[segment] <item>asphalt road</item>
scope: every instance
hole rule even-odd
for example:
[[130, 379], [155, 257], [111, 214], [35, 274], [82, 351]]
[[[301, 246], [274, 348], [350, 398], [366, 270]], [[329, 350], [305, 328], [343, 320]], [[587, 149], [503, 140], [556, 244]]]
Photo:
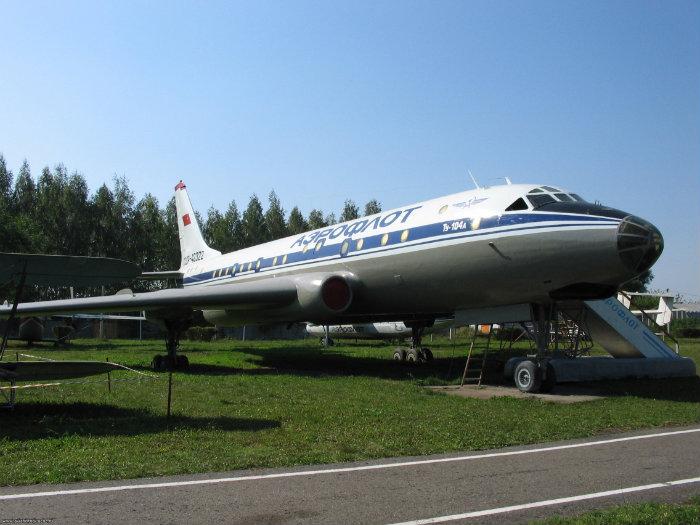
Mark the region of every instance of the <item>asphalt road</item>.
[[0, 488], [0, 523], [40, 522], [49, 523], [363, 523], [516, 523], [557, 514], [570, 514], [589, 509], [641, 500], [682, 501], [700, 492], [700, 426], [611, 435], [587, 439], [462, 454], [454, 454], [285, 469], [273, 469], [108, 482]]

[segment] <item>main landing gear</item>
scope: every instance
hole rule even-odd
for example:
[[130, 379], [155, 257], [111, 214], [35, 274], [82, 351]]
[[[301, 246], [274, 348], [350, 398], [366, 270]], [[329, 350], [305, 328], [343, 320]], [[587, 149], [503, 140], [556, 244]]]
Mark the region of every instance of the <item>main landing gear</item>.
[[394, 361], [415, 365], [425, 363], [433, 362], [433, 355], [431, 350], [426, 347], [422, 347], [422, 336], [426, 326], [425, 324], [415, 324], [411, 326], [412, 334], [412, 342], [410, 348], [403, 347], [399, 347], [395, 349], [392, 357]]
[[165, 339], [167, 355], [155, 355], [151, 363], [152, 367], [155, 371], [177, 370], [184, 370], [190, 365], [187, 356], [178, 354], [180, 335], [191, 325], [191, 317], [165, 319], [161, 321], [166, 330], [166, 335]]

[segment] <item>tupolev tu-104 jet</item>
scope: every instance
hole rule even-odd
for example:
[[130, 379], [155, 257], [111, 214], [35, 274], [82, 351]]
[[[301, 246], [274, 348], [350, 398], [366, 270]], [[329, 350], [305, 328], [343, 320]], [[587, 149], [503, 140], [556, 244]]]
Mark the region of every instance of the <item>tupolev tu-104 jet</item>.
[[[159, 321], [167, 328], [167, 356], [156, 356], [154, 367], [186, 366], [186, 356], [176, 355], [180, 333], [190, 325], [194, 310], [201, 310], [207, 320], [218, 326], [277, 322], [331, 324], [388, 321], [402, 321], [413, 329], [416, 351], [420, 351], [420, 334], [438, 318], [454, 317], [457, 323], [521, 321], [525, 317], [539, 323], [555, 304], [610, 297], [624, 283], [650, 268], [662, 253], [663, 239], [658, 229], [645, 220], [625, 212], [589, 202], [574, 193], [551, 186], [528, 184], [510, 184], [461, 192], [225, 254], [209, 247], [204, 241], [183, 181], [175, 187], [182, 264], [178, 272], [152, 272], [151, 277], [181, 277], [182, 287], [143, 293], [122, 293], [118, 295], [17, 304], [18, 317], [80, 312], [111, 312], [145, 310], [148, 317]], [[0, 308], [0, 315], [8, 316], [10, 306]]]

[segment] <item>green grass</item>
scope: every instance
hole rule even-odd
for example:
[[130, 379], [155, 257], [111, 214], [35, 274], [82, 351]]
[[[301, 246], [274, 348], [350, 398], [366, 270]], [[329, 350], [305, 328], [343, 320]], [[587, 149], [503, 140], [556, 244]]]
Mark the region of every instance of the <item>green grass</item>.
[[594, 511], [571, 517], [555, 517], [540, 521], [532, 522], [532, 525], [606, 525], [612, 523], [619, 525], [685, 525], [700, 524], [700, 497], [697, 497], [686, 503], [682, 504], [646, 503], [626, 505], [603, 510]]
[[[111, 394], [102, 378], [90, 378], [88, 383], [20, 391], [15, 411], [0, 411], [0, 485], [108, 479], [331, 462], [480, 449], [594, 435], [603, 432], [696, 423], [700, 421], [700, 378], [666, 381], [622, 382], [613, 384], [614, 397], [566, 406], [532, 399], [499, 398], [488, 400], [467, 399], [432, 393], [420, 385], [456, 382], [464, 364], [464, 341], [454, 351], [451, 342], [440, 339], [431, 344], [437, 357], [433, 366], [417, 367], [400, 366], [390, 361], [390, 344], [347, 343], [324, 351], [313, 341], [236, 342], [182, 342], [192, 366], [186, 373], [174, 373], [173, 418], [166, 419], [167, 374], [159, 374], [159, 381], [114, 382]], [[154, 354], [162, 351], [161, 341], [94, 341], [84, 340], [67, 349], [35, 348], [26, 352], [58, 359], [106, 359], [145, 370]], [[700, 363], [700, 342], [683, 341], [682, 347]], [[127, 372], [117, 372], [112, 379], [132, 378]], [[14, 358], [13, 351], [25, 351], [23, 346], [12, 347], [7, 358]], [[490, 379], [499, 380], [496, 370]]]

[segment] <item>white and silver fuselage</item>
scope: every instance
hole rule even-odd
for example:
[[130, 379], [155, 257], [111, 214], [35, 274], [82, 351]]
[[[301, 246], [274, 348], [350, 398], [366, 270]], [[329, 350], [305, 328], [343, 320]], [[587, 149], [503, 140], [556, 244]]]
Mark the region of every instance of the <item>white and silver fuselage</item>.
[[[183, 283], [185, 287], [216, 286], [299, 274], [341, 272], [355, 277], [357, 284], [350, 307], [331, 319], [303, 319], [307, 321], [400, 320], [448, 316], [459, 310], [512, 304], [548, 302], [557, 297], [603, 295], [639, 274], [656, 260], [661, 250], [661, 238], [656, 229], [640, 219], [629, 226], [628, 214], [597, 205], [577, 201], [578, 196], [555, 188], [533, 185], [505, 185], [463, 192], [403, 207], [222, 255], [208, 256], [199, 261], [196, 253], [183, 258]], [[205, 317], [216, 324], [227, 325], [274, 320], [274, 312], [230, 309], [205, 310]], [[624, 233], [635, 227], [645, 229], [636, 245], [626, 248], [620, 236], [637, 237]], [[538, 208], [535, 201], [548, 194], [549, 204]], [[635, 254], [632, 260], [622, 252]]]

